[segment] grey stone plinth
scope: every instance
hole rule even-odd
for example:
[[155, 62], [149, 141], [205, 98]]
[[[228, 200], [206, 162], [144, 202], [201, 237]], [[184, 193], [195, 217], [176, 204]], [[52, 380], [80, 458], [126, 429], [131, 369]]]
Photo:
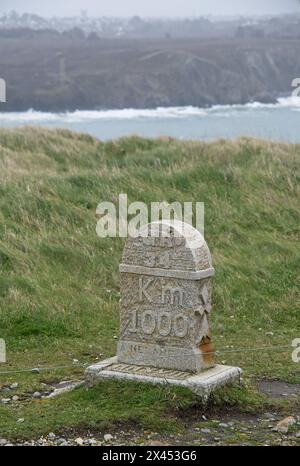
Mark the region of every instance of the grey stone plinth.
[[156, 384], [162, 384], [187, 387], [202, 397], [206, 397], [217, 387], [230, 383], [239, 382], [242, 372], [241, 368], [221, 365], [216, 365], [211, 368], [195, 374], [176, 370], [161, 369], [147, 366], [140, 366], [136, 365], [119, 363], [117, 357], [113, 357], [91, 366], [86, 369], [86, 381], [90, 387], [102, 380], [109, 379], [127, 380], [141, 382]]

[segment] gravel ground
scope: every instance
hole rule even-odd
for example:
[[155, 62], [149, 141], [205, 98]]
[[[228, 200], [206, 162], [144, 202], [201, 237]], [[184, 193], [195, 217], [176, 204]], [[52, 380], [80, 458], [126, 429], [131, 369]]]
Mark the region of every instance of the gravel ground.
[[291, 416], [284, 418], [279, 413], [264, 413], [259, 417], [251, 415], [222, 416], [222, 419], [214, 418], [208, 419], [204, 417], [189, 427], [181, 434], [170, 434], [162, 435], [155, 432], [151, 432], [130, 427], [115, 430], [111, 432], [89, 432], [56, 434], [51, 432], [47, 435], [30, 441], [19, 441], [11, 442], [6, 439], [0, 439], [0, 446], [10, 446], [14, 445], [27, 446], [98, 446], [121, 445], [185, 446], [190, 445], [293, 445], [300, 445], [300, 416]]

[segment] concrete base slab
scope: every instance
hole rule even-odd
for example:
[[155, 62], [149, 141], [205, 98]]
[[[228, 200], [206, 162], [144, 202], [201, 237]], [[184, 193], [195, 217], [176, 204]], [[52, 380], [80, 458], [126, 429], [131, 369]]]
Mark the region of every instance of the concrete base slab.
[[117, 357], [113, 357], [91, 366], [86, 369], [86, 380], [89, 386], [93, 385], [104, 379], [110, 379], [127, 380], [157, 384], [162, 384], [180, 386], [186, 387], [201, 396], [206, 397], [217, 387], [230, 383], [239, 382], [242, 372], [241, 368], [221, 365], [217, 365], [200, 373], [194, 374], [190, 372], [185, 372], [174, 370], [160, 369], [153, 367], [133, 365], [118, 363]]

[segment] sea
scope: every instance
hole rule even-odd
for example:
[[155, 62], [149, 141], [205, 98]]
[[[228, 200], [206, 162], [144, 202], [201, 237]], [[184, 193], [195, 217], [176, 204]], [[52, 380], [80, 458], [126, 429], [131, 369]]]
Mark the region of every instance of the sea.
[[0, 112], [0, 127], [5, 128], [20, 127], [30, 125], [52, 128], [66, 128], [76, 132], [87, 133], [94, 136], [103, 141], [134, 135], [153, 138], [165, 136], [169, 136], [181, 140], [207, 140], [230, 139], [244, 136], [295, 143], [300, 143], [300, 97], [293, 96], [278, 99], [277, 103], [269, 104], [254, 102], [243, 105], [219, 105], [208, 108], [200, 108], [192, 106], [149, 109], [96, 110], [77, 111], [60, 113], [49, 113], [36, 111], [32, 109], [25, 112]]

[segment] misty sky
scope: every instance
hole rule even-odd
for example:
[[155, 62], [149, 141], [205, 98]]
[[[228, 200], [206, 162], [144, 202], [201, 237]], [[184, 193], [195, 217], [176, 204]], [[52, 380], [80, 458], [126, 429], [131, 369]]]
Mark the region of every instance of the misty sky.
[[46, 16], [71, 16], [80, 14], [80, 10], [86, 10], [90, 16], [131, 16], [135, 15], [146, 16], [180, 16], [184, 17], [189, 16], [215, 14], [219, 15], [226, 14], [278, 14], [286, 12], [300, 12], [300, 7], [299, 0], [74, 0], [66, 2], [59, 0], [53, 0], [50, 2], [43, 2], [40, 0], [1, 0], [0, 7], [0, 14], [7, 12], [14, 9], [20, 13], [28, 12], [35, 13]]

